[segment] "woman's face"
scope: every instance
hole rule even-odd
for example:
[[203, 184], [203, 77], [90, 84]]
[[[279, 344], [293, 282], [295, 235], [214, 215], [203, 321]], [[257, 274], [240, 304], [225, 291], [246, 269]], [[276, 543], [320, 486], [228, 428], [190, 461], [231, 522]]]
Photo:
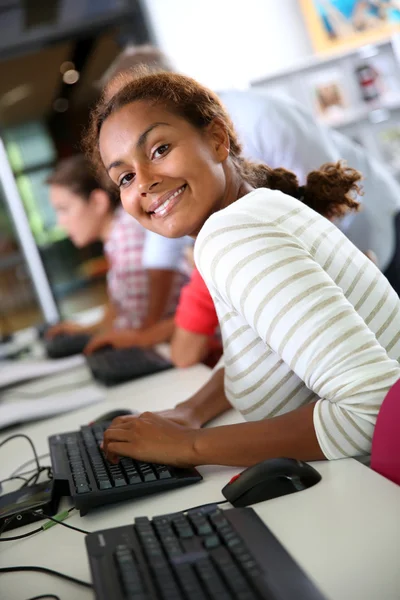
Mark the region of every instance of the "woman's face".
[[108, 117], [101, 128], [99, 144], [102, 161], [113, 182], [118, 185], [122, 204], [125, 210], [146, 228], [167, 237], [195, 236], [211, 213], [230, 203], [229, 170], [225, 167], [229, 151], [229, 142], [224, 128], [217, 122], [212, 123], [205, 131], [199, 131], [182, 118], [161, 107], [142, 101], [137, 101], [125, 106]]
[[101, 229], [102, 220], [96, 207], [90, 199], [86, 200], [66, 187], [58, 185], [50, 185], [50, 200], [56, 212], [58, 223], [66, 232], [76, 247], [83, 247], [99, 239], [99, 233]]

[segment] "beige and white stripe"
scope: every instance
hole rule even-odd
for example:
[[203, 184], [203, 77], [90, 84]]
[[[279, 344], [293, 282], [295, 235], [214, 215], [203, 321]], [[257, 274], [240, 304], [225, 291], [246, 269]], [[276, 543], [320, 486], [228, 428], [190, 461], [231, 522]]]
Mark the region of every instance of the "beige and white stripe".
[[209, 218], [196, 240], [195, 253], [197, 265], [215, 301], [224, 343], [225, 380], [227, 397], [249, 421], [282, 414], [309, 402], [315, 402], [314, 423], [320, 445], [327, 458], [332, 459], [368, 453], [377, 414], [386, 392], [400, 376], [400, 300], [378, 269], [330, 222], [293, 198], [276, 191], [259, 188]]

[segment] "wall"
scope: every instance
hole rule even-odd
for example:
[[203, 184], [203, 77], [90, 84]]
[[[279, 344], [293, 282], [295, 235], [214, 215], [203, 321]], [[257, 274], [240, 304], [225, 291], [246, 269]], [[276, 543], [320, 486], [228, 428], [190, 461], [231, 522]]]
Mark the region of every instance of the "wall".
[[250, 81], [293, 65], [297, 61], [313, 53], [301, 13], [298, 0], [141, 0], [149, 17], [157, 43], [170, 58], [178, 70], [191, 75], [203, 83], [215, 89], [231, 87], [246, 87]]

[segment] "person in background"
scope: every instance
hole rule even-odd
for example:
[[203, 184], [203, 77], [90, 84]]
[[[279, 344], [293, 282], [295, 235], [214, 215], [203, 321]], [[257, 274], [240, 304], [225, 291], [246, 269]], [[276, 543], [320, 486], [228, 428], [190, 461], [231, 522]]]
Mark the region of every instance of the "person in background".
[[[108, 101], [100, 102], [93, 111], [86, 145], [95, 166], [120, 190], [121, 204], [143, 227], [170, 238], [189, 235], [195, 239], [195, 262], [216, 304], [223, 342], [225, 369], [217, 369], [208, 383], [194, 396], [165, 415], [148, 413], [116, 419], [104, 434], [103, 446], [107, 457], [116, 462], [121, 455], [140, 460], [182, 466], [205, 464], [251, 465], [268, 458], [286, 456], [304, 460], [337, 459], [369, 453], [377, 414], [388, 390], [400, 378], [400, 299], [381, 272], [329, 219], [358, 204], [354, 199], [362, 175], [338, 162], [308, 173], [305, 185], [300, 187], [297, 177], [286, 169], [248, 162], [243, 156], [232, 123], [216, 95], [190, 78], [178, 74], [160, 73], [126, 78], [126, 84]], [[234, 405], [248, 422], [223, 427], [199, 428]]]
[[[109, 268], [107, 276], [108, 304], [102, 319], [93, 325], [87, 326], [72, 322], [63, 322], [52, 327], [46, 334], [50, 337], [62, 333], [84, 332], [97, 334], [104, 331], [121, 346], [132, 344], [126, 342], [126, 332], [133, 328], [145, 330], [158, 321], [174, 313], [182, 285], [187, 279], [177, 266], [173, 271], [169, 266], [169, 257], [162, 253], [163, 246], [168, 251], [168, 246], [160, 236], [147, 231], [122, 209], [117, 193], [108, 190], [94, 174], [91, 166], [83, 155], [76, 155], [60, 162], [46, 182], [50, 185], [50, 199], [57, 215], [59, 225], [65, 229], [74, 244], [78, 247], [83, 247], [97, 240], [102, 241]], [[150, 260], [145, 259], [150, 254]]]

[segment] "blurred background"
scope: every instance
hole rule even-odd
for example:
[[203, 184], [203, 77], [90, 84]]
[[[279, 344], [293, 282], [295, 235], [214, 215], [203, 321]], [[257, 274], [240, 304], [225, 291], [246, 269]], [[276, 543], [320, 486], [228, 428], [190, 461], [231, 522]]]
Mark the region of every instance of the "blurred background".
[[400, 2], [359, 2], [344, 0], [192, 0], [0, 0], [0, 335], [62, 315], [66, 317], [80, 310], [104, 303], [107, 266], [99, 244], [78, 251], [57, 226], [45, 181], [58, 160], [78, 152], [90, 109], [99, 94], [98, 80], [126, 44], [154, 44], [164, 51], [176, 69], [194, 77], [215, 90], [252, 87], [260, 92], [271, 91], [295, 97], [325, 123], [344, 132], [385, 162], [397, 177], [400, 172]]

